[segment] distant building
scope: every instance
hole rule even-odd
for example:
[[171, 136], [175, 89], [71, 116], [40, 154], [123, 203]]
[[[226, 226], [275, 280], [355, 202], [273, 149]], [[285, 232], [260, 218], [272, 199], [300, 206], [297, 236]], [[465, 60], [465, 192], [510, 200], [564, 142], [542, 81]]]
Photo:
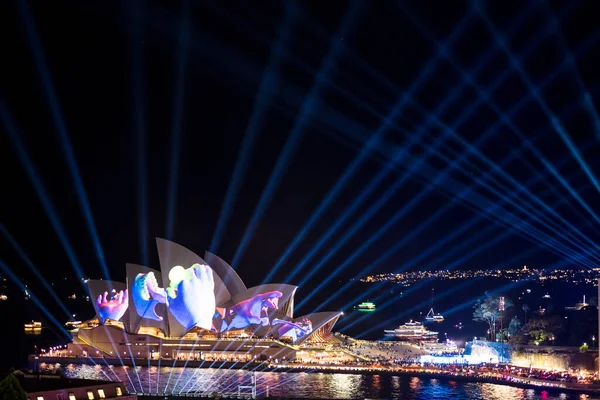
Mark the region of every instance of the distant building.
[[117, 382], [64, 378], [61, 374], [38, 373], [26, 371], [10, 372], [16, 377], [21, 387], [27, 394], [28, 400], [110, 400], [114, 399], [125, 400], [132, 400], [137, 399], [137, 395], [128, 394], [123, 383]]

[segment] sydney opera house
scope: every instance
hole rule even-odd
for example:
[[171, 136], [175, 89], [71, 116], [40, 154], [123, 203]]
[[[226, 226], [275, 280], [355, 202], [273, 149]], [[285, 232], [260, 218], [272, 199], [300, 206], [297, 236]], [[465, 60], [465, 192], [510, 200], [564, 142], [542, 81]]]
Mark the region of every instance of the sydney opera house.
[[285, 284], [269, 284], [248, 288], [230, 265], [215, 255], [207, 252], [204, 259], [182, 246], [167, 240], [157, 239], [160, 271], [136, 264], [126, 264], [126, 283], [102, 280], [89, 280], [88, 287], [97, 317], [80, 324], [73, 332], [73, 341], [67, 349], [71, 356], [135, 357], [153, 359], [160, 358], [206, 360], [228, 360], [301, 359], [308, 349], [338, 342], [331, 332], [341, 313], [337, 312], [322, 312], [294, 317], [294, 298], [297, 287]]

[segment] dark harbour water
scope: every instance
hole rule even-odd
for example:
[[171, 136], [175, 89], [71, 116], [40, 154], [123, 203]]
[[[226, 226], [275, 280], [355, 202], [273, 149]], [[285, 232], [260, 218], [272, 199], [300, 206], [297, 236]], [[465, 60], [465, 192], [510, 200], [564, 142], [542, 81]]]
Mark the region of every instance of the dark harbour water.
[[[591, 400], [600, 398], [584, 394], [564, 393], [553, 391], [526, 389], [487, 383], [475, 383], [418, 377], [378, 375], [304, 373], [283, 373], [270, 372], [256, 374], [259, 395], [264, 393], [269, 386], [269, 395], [275, 397], [325, 399], [368, 399], [437, 400], [576, 400]], [[180, 391], [201, 393], [222, 392], [237, 392], [239, 385], [249, 385], [251, 377], [247, 371], [228, 371], [212, 369], [177, 368], [163, 367], [143, 367], [131, 368], [98, 366], [68, 365], [59, 367], [69, 377], [96, 379], [118, 379], [124, 382], [129, 390], [140, 393], [142, 387], [144, 392], [163, 393], [166, 387], [168, 392], [176, 393]]]

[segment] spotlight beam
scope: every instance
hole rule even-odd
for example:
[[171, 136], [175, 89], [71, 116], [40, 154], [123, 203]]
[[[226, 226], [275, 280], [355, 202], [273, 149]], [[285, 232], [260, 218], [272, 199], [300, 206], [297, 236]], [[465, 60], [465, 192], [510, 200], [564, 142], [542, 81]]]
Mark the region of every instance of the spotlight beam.
[[[458, 238], [478, 223], [486, 219], [483, 214], [479, 214], [455, 230], [451, 234], [435, 244], [415, 258], [406, 263], [393, 272], [398, 273], [411, 269], [424, 259], [453, 240]], [[468, 239], [453, 247], [427, 266], [419, 268], [422, 270], [430, 270], [436, 265], [443, 264], [445, 260], [466, 249], [476, 247], [473, 242], [477, 241], [482, 237], [484, 237], [496, 230], [498, 226], [490, 225], [482, 231]], [[360, 272], [364, 275], [371, 271], [377, 266], [394, 254], [405, 244], [405, 240], [401, 240], [400, 245], [396, 244], [383, 253], [374, 261]], [[360, 293], [347, 303], [349, 305], [353, 304], [377, 290], [377, 286], [372, 288], [363, 293]], [[493, 215], [507, 200], [503, 198], [483, 213], [489, 215]], [[544, 175], [535, 175], [524, 184], [527, 186], [532, 186], [544, 179]], [[497, 243], [513, 233], [507, 229], [502, 235], [496, 236], [494, 241]], [[331, 297], [320, 303], [315, 312], [324, 308], [335, 297]], [[353, 282], [349, 281], [340, 288], [338, 292], [345, 292]], [[513, 157], [510, 155], [502, 162], [502, 166], [508, 164]], [[540, 195], [544, 197], [552, 192], [551, 187]], [[430, 221], [420, 225], [416, 230], [421, 231], [424, 225], [431, 225]], [[519, 194], [515, 192], [508, 197], [517, 197]], [[437, 218], [431, 217], [427, 220], [436, 222]], [[560, 199], [552, 205], [557, 206], [561, 201]], [[518, 151], [511, 154], [515, 155]], [[562, 164], [566, 163], [565, 159]]]
[[[326, 234], [323, 235], [317, 244], [291, 271], [291, 273], [286, 280], [290, 281], [319, 249], [323, 246], [332, 233], [341, 225], [348, 216], [344, 213], [343, 218], [339, 218]], [[483, 99], [479, 99], [474, 106], [464, 110], [451, 129], [442, 124], [446, 133], [456, 136], [453, 130], [458, 128], [476, 109], [478, 105], [483, 103]], [[428, 146], [426, 155], [410, 163], [408, 169], [409, 173], [415, 172], [433, 152], [440, 157], [437, 147], [443, 142], [439, 138], [435, 146]], [[438, 115], [448, 107], [453, 104], [454, 98], [459, 94], [469, 81], [463, 83], [463, 85], [455, 89], [437, 108], [432, 115]], [[483, 68], [494, 53], [490, 50], [483, 56], [479, 60], [468, 76], [477, 74]], [[501, 76], [497, 78], [493, 85], [489, 90], [491, 92], [501, 85], [510, 74], [506, 70]], [[380, 201], [388, 198], [388, 194], [391, 195], [402, 186], [394, 186], [387, 191], [380, 199], [379, 206], [383, 205]], [[524, 54], [528, 54], [531, 49], [535, 48], [541, 40], [541, 36], [537, 36], [527, 48]], [[488, 137], [496, 130], [500, 128], [502, 124], [498, 123], [484, 134]], [[339, 241], [338, 245], [334, 246], [334, 250], [329, 252], [327, 256], [331, 257], [345, 241]], [[428, 124], [433, 121], [437, 124], [441, 124], [436, 118], [429, 116]], [[520, 24], [522, 16], [517, 22], [510, 25], [515, 30]], [[368, 213], [358, 221], [365, 221], [373, 215]], [[404, 152], [397, 155], [403, 160], [408, 156], [408, 153]], [[352, 234], [343, 237], [348, 240], [360, 226], [356, 230], [352, 229]], [[518, 111], [521, 107], [513, 107], [514, 112]], [[375, 179], [383, 179], [382, 173]], [[392, 157], [392, 164], [398, 157]], [[371, 210], [377, 211], [377, 207], [371, 207]], [[526, 102], [521, 102], [520, 105], [524, 106]], [[452, 160], [449, 164], [456, 164]], [[412, 136], [421, 136], [413, 133]], [[355, 207], [356, 202], [350, 207]], [[358, 199], [367, 198], [362, 196]], [[422, 128], [424, 132], [426, 127]], [[308, 277], [305, 277], [304, 283]], [[427, 111], [422, 111], [427, 114]], [[311, 270], [316, 272], [316, 269]]]
[[67, 317], [71, 319], [72, 315], [62, 301], [43, 276], [31, 259], [20, 245], [3, 224], [0, 221], [0, 231], [25, 263], [29, 270], [37, 277], [39, 281], [52, 297], [53, 299]]
[[[559, 42], [564, 51], [565, 57], [569, 64], [573, 72], [573, 75], [581, 92], [582, 92], [585, 97], [587, 93], [586, 87], [579, 73], [573, 56], [563, 36], [560, 31], [560, 25], [558, 21], [549, 9], [552, 22], [555, 28], [555, 32]], [[571, 152], [594, 186], [599, 193], [600, 191], [600, 187], [597, 179], [592, 172], [565, 130], [562, 127], [559, 123], [556, 129], [561, 138], [569, 148]], [[593, 107], [591, 107], [592, 112], [594, 112]]]
[[[317, 209], [301, 229], [270, 271], [268, 275], [264, 278], [263, 282], [269, 282], [275, 274], [287, 260], [292, 253], [303, 240], [319, 219], [335, 200], [346, 186], [348, 182], [370, 154], [373, 146], [378, 145], [381, 138], [399, 116], [414, 92], [420, 88], [425, 81], [434, 70], [439, 61], [453, 42], [457, 40], [463, 32], [470, 19], [470, 14], [462, 19], [457, 28], [451, 33], [443, 44], [437, 46], [437, 52], [436, 56], [430, 59], [406, 91], [401, 94], [391, 111], [384, 119], [367, 143], [347, 168], [319, 205]], [[410, 148], [418, 139], [418, 135], [414, 135], [410, 143], [405, 147]]]
[[[448, 271], [452, 270], [463, 262], [481, 252], [495, 245], [510, 235], [511, 231], [507, 231], [500, 235], [495, 237], [494, 239], [479, 246], [472, 246], [473, 250], [450, 264], [443, 268], [443, 270]], [[417, 290], [425, 285], [426, 281], [423, 281], [409, 288], [407, 291], [409, 293]], [[520, 220], [516, 220], [515, 222], [521, 230], [523, 225], [529, 225], [531, 221]], [[424, 270], [430, 270], [438, 264], [438, 261], [434, 261], [422, 269]], [[390, 305], [394, 299], [386, 299], [380, 306], [380, 308]], [[525, 254], [521, 254], [511, 260], [511, 262], [526, 257], [529, 253]], [[377, 302], [386, 298], [384, 295], [380, 295], [372, 301]], [[577, 261], [577, 257], [572, 257], [568, 259], [572, 262]], [[554, 206], [558, 205], [561, 200], [559, 199], [552, 205]], [[581, 188], [583, 189], [589, 188], [589, 185], [588, 187]], [[359, 322], [357, 319], [355, 323]], [[505, 266], [508, 263], [504, 263]], [[353, 326], [353, 324], [347, 327]]]
[[[484, 9], [478, 8], [486, 24], [495, 37], [497, 42], [502, 48], [511, 61], [512, 66], [518, 72], [521, 79], [528, 87], [542, 109], [551, 121], [559, 135], [565, 141], [566, 134], [563, 126], [558, 118], [556, 118], [550, 108], [539, 93], [540, 88], [535, 86], [527, 75], [520, 61], [513, 56], [503, 36], [489, 20]], [[538, 157], [557, 179], [573, 197], [592, 217], [596, 222], [600, 223], [600, 219], [596, 214], [589, 206], [558, 173], [552, 165], [545, 158], [537, 148], [530, 146], [530, 148], [534, 153]], [[573, 61], [571, 57], [567, 57], [564, 63], [571, 65]], [[579, 163], [585, 163], [584, 161], [576, 158]], [[595, 177], [591, 177], [592, 180], [595, 181]]]
[[[507, 284], [500, 288], [494, 290], [488, 291], [488, 294], [491, 293], [495, 294], [504, 292], [505, 291], [519, 286], [527, 282], [530, 282], [532, 278], [527, 278], [527, 279], [511, 282]], [[446, 313], [452, 314], [459, 310], [467, 307], [471, 307], [476, 301], [485, 297], [485, 293], [484, 295], [480, 296], [474, 300], [470, 300], [452, 308]], [[563, 260], [559, 260], [547, 268], [543, 269], [546, 271], [564, 267], [568, 264], [568, 261]], [[364, 335], [378, 328], [381, 328], [382, 324], [379, 325], [379, 326], [371, 328], [366, 332], [365, 332], [360, 335]], [[416, 306], [418, 307], [412, 307], [411, 312], [420, 307]], [[407, 311], [400, 316], [404, 316], [408, 314]], [[472, 280], [471, 284], [476, 282], [476, 280]], [[421, 306], [422, 307], [425, 303], [422, 303]]]
[[133, 148], [136, 149], [136, 163], [135, 168], [137, 175], [137, 191], [138, 208], [137, 212], [138, 216], [138, 233], [142, 264], [147, 266], [149, 261], [148, 228], [147, 186], [146, 157], [146, 129], [144, 112], [143, 79], [144, 75], [143, 58], [141, 47], [142, 35], [139, 18], [136, 13], [143, 9], [141, 5], [141, 1], [129, 1], [134, 27], [131, 41], [132, 53], [132, 61], [133, 69], [131, 79], [132, 83], [133, 111], [133, 120], [134, 140], [132, 144]]
[[591, 94], [587, 91], [584, 95], [584, 105], [590, 114], [592, 118], [592, 122], [593, 122], [595, 126], [596, 136], [597, 140], [600, 141], [600, 117], [597, 112], [594, 105]]
[[594, 186], [599, 193], [600, 191], [600, 186], [597, 179], [594, 175], [587, 163], [577, 148], [577, 147], [570, 138], [568, 134], [561, 128], [557, 127], [557, 131], [564, 142], [569, 148], [572, 154], [577, 161], [580, 166], [584, 171], [586, 175], [590, 181]]
[[[489, 94], [495, 89], [482, 91], [473, 79], [472, 74], [463, 72], [463, 79], [467, 80], [477, 91], [482, 98], [488, 103], [501, 118], [502, 122], [510, 127], [517, 136], [526, 143], [530, 143], [520, 132], [517, 127], [513, 124], [508, 116], [504, 114], [492, 100]], [[418, 19], [408, 10], [403, 8], [404, 14], [410, 17], [413, 22], [428, 39], [434, 42], [436, 40]], [[546, 83], [542, 84], [539, 89], [531, 86], [533, 86], [521, 68], [519, 72], [524, 80], [529, 84], [531, 91], [528, 97], [522, 99], [522, 101], [531, 97], [541, 102], [538, 92], [541, 87], [545, 87]], [[505, 42], [499, 42], [498, 44], [509, 56], [513, 64], [520, 68], [520, 62], [508, 52]], [[534, 151], [545, 164], [550, 164], [534, 146], [527, 146]], [[512, 183], [519, 185], [519, 183], [513, 179], [501, 169], [497, 170]], [[567, 66], [573, 66], [573, 61], [571, 56], [561, 64], [561, 68]], [[449, 60], [458, 70], [462, 71], [461, 66], [450, 56]], [[566, 183], [557, 173], [555, 169], [551, 168], [551, 172], [562, 182]], [[546, 104], [542, 104], [548, 115], [551, 116], [548, 112], [550, 111]], [[553, 124], [556, 130], [557, 123], [557, 119], [552, 117]], [[496, 38], [500, 34], [491, 27]], [[472, 148], [468, 143], [461, 139], [460, 142]], [[554, 211], [545, 207], [546, 210], [558, 216]], [[566, 12], [570, 12], [575, 8], [570, 6]], [[447, 129], [439, 120], [437, 123], [444, 128]], [[488, 160], [484, 160], [487, 164], [492, 165]], [[543, 82], [549, 82], [548, 78]], [[533, 196], [529, 192], [527, 196]], [[475, 153], [481, 156], [478, 151]], [[525, 50], [525, 55], [529, 52]], [[558, 130], [562, 130], [560, 126]], [[589, 210], [589, 207], [585, 210]], [[596, 245], [590, 242], [594, 246]]]
[[0, 117], [11, 141], [34, 189], [55, 231], [60, 242], [75, 272], [78, 282], [87, 290], [85, 284], [83, 283], [84, 275], [81, 267], [58, 216], [58, 214], [47, 192], [19, 135], [16, 130], [14, 123], [2, 99], [0, 97]]
[[586, 87], [579, 73], [576, 63], [576, 61], [561, 31], [561, 27], [559, 21], [554, 14], [549, 3], [546, 3], [549, 18], [558, 42], [562, 48], [566, 59], [573, 72], [573, 76], [580, 90], [584, 93], [586, 92]]
[[[30, 298], [33, 302], [45, 315], [48, 319], [67, 340], [73, 339], [69, 332], [66, 331], [63, 326], [44, 305], [42, 301], [40, 301], [34, 293], [30, 291]], [[9, 267], [1, 258], [0, 261], [0, 272], [8, 277], [19, 289], [24, 291], [26, 288], [22, 282], [13, 272], [13, 268]], [[102, 371], [108, 381], [113, 381], [104, 371]], [[95, 365], [99, 365], [89, 356], [87, 358]]]
[[[513, 287], [520, 285], [525, 282], [527, 282], [532, 278], [528, 279], [510, 283], [499, 289], [492, 291], [498, 293]], [[560, 260], [544, 270], [549, 270], [559, 268], [568, 265], [569, 262], [566, 260]], [[360, 337], [366, 335], [376, 330], [381, 328], [384, 324], [379, 324], [376, 326], [374, 326], [361, 333]], [[407, 312], [400, 313], [400, 317], [403, 317], [416, 310], [426, 304], [424, 301], [421, 305], [412, 308]], [[466, 302], [461, 306], [452, 308], [450, 312], [454, 312], [466, 305], [471, 305], [475, 302], [471, 301]], [[466, 281], [468, 286], [476, 282], [477, 280]], [[450, 292], [454, 292], [454, 289], [450, 289]]]
[[[489, 214], [491, 212], [486, 212], [486, 214]], [[302, 302], [301, 304], [298, 306], [301, 306]], [[459, 197], [460, 197], [460, 196], [459, 195]], [[385, 254], [385, 253], [384, 252], [384, 254]], [[309, 295], [309, 297], [310, 297], [310, 296]]]
[[[71, 335], [66, 331], [62, 325], [35, 295], [32, 291], [29, 291], [31, 299], [35, 304], [45, 315], [58, 329], [65, 338], [69, 340], [71, 339]], [[2, 274], [7, 276], [14, 284], [18, 286], [20, 290], [24, 291], [26, 287], [18, 277], [13, 273], [13, 269], [8, 266], [1, 258], [0, 261], [0, 271], [2, 271]]]
[[[300, 307], [310, 299], [318, 290], [329, 282], [346, 266], [371, 245], [385, 232], [392, 226], [407, 212], [419, 204], [420, 200], [427, 192], [421, 192], [418, 196], [414, 198], [405, 208], [397, 213], [361, 246], [342, 264], [335, 269], [333, 274], [320, 283], [316, 289], [297, 306]], [[459, 159], [444, 157], [448, 162], [451, 167], [440, 174], [433, 180], [432, 185], [437, 186], [444, 181], [447, 176], [451, 171], [452, 167], [459, 166], [472, 151], [481, 158], [485, 157], [477, 150], [477, 146], [484, 140], [494, 131], [490, 130], [480, 137], [474, 145], [471, 145], [454, 133], [454, 130], [462, 123], [462, 119], [459, 123], [454, 123], [452, 127], [448, 127], [437, 120], [438, 124], [442, 125], [446, 132], [455, 137], [460, 138], [461, 143], [466, 146], [469, 151], [459, 155]], [[359, 220], [353, 227], [323, 259], [304, 278], [302, 283], [306, 283], [323, 264], [363, 225], [365, 220]], [[485, 158], [488, 164], [492, 167], [494, 171], [498, 171], [519, 189], [524, 189], [521, 185], [495, 164]], [[510, 114], [521, 108], [522, 101], [511, 110]], [[378, 210], [380, 206], [379, 202], [372, 206], [372, 210]], [[541, 204], [548, 210], [556, 214], [555, 212], [542, 202]], [[529, 194], [539, 204], [540, 200], [526, 191], [525, 193]], [[486, 184], [484, 186], [489, 189], [498, 193], [494, 188]], [[385, 195], [378, 200], [387, 200]], [[512, 204], [521, 209], [521, 207], [513, 202]], [[438, 217], [442, 215], [439, 212], [435, 214]], [[448, 205], [442, 210], [446, 211]], [[495, 82], [501, 82], [500, 78]], [[299, 270], [295, 267], [294, 271]], [[480, 182], [481, 185], [486, 182]], [[465, 75], [470, 78], [468, 74]]]
[[233, 257], [232, 264], [235, 268], [239, 263], [265, 211], [287, 168], [287, 166], [295, 151], [297, 145], [301, 138], [305, 125], [301, 122], [306, 117], [312, 114], [319, 102], [320, 93], [327, 79], [327, 76], [334, 67], [339, 51], [340, 44], [339, 36], [343, 37], [349, 28], [362, 3], [358, 1], [354, 1], [349, 11], [347, 11], [342, 22], [338, 35], [332, 37], [328, 52], [322, 61], [321, 66], [314, 83], [306, 97], [303, 103], [298, 117], [278, 158], [275, 166], [269, 178], [267, 185], [263, 191], [258, 204], [244, 233], [240, 244]]
[[276, 40], [271, 48], [269, 61], [262, 74], [258, 92], [255, 99], [253, 108], [236, 161], [233, 173], [225, 197], [210, 247], [210, 252], [217, 252], [232, 212], [236, 198], [242, 185], [252, 153], [265, 120], [270, 101], [276, 90], [280, 79], [279, 70], [282, 61], [280, 55], [290, 39], [292, 27], [290, 3], [285, 3], [285, 17], [279, 27]]
[[179, 167], [180, 151], [182, 136], [182, 125], [184, 106], [185, 82], [189, 40], [190, 35], [189, 6], [189, 2], [185, 0], [182, 4], [178, 56], [176, 64], [176, 80], [174, 97], [171, 145], [169, 175], [167, 199], [166, 238], [171, 241], [174, 229], [177, 198], [177, 190], [179, 174]]
[[[342, 132], [348, 137], [358, 141], [360, 143], [367, 141], [363, 138], [359, 138], [357, 127], [350, 128], [354, 125], [346, 121], [338, 120], [338, 123], [345, 128]], [[599, 36], [600, 30], [593, 35], [589, 37], [584, 46], [580, 46], [579, 51], [582, 52]], [[545, 86], [551, 82], [555, 78], [558, 73], [558, 69], [549, 75], [540, 88]], [[509, 117], [521, 107], [525, 105], [528, 98], [524, 98], [517, 104], [519, 107], [515, 106], [512, 111], [509, 111], [508, 115]], [[379, 153], [380, 153], [389, 159], [394, 157], [389, 153], [394, 153], [387, 149], [383, 150], [380, 146]], [[438, 174], [429, 169], [425, 168], [425, 171], [422, 171], [422, 175], [427, 176], [434, 176]], [[418, 160], [407, 155], [405, 164], [411, 165]], [[457, 136], [457, 140], [464, 142], [467, 147], [471, 145], [467, 143], [463, 139]], [[500, 123], [496, 123], [496, 128], [500, 128]], [[429, 181], [432, 179], [427, 177], [425, 180]], [[444, 160], [448, 161], [449, 160], [446, 156]], [[589, 237], [585, 239], [589, 242]], [[445, 156], [441, 155], [439, 156], [443, 157]], [[591, 244], [595, 247], [595, 244]]]
[[[464, 189], [464, 192], [453, 197], [450, 203], [440, 209], [410, 234], [394, 245], [366, 268], [365, 273], [371, 270], [380, 263], [391, 256], [426, 228], [430, 226], [434, 223], [445, 213], [450, 209], [462, 201], [474, 186], [469, 186]], [[373, 241], [379, 238], [382, 232], [384, 232], [397, 222], [399, 214], [401, 217], [405, 212], [413, 207], [412, 202], [397, 213], [378, 231], [372, 236], [326, 278], [307, 296], [297, 305], [299, 309], [307, 302], [346, 267], [371, 245]], [[485, 245], [486, 247], [480, 246], [474, 250], [472, 256], [486, 248], [497, 242], [497, 239]], [[560, 244], [548, 236], [549, 243], [545, 245], [551, 244], [558, 248]], [[495, 213], [486, 211], [482, 214], [487, 218], [495, 220], [489, 217]], [[525, 237], [537, 243], [537, 236], [532, 235]], [[492, 208], [500, 208], [496, 213], [503, 212], [499, 206], [501, 202], [495, 204]], [[351, 283], [346, 283], [339, 291], [344, 291]], [[569, 251], [564, 249], [560, 251], [569, 257]], [[509, 228], [513, 227], [506, 235], [514, 230], [514, 225], [508, 225]], [[534, 232], [543, 233], [535, 228], [531, 227]], [[507, 217], [511, 217], [518, 222], [510, 213]], [[512, 200], [504, 198], [508, 203]], [[549, 250], [554, 251], [552, 246]], [[542, 240], [540, 244], [545, 244]]]
[[19, 7], [20, 13], [23, 19], [37, 69], [44, 87], [48, 105], [49, 105], [61, 146], [65, 156], [70, 174], [76, 190], [77, 197], [89, 231], [96, 254], [106, 280], [110, 280], [110, 275], [106, 263], [104, 254], [96, 228], [87, 196], [72, 147], [70, 141], [66, 126], [61, 112], [58, 98], [54, 88], [50, 74], [44, 58], [42, 47], [35, 29], [33, 19], [27, 6], [26, 0], [19, 0]]

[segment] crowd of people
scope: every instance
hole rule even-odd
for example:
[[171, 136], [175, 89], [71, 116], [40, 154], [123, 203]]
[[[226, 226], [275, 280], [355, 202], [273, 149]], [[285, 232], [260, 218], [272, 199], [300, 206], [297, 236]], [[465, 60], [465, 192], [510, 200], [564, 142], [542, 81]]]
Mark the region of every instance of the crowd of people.
[[[311, 357], [294, 360], [276, 359], [262, 360], [279, 368], [282, 364], [295, 368], [305, 368], [317, 370], [341, 370], [372, 371], [441, 375], [511, 383], [553, 387], [564, 387], [576, 385], [600, 385], [597, 372], [578, 370], [552, 370], [518, 367], [505, 364], [484, 363], [477, 365], [462, 363], [423, 362], [422, 355], [432, 355], [432, 348], [412, 343], [394, 342], [369, 342], [358, 341], [351, 343], [344, 343], [327, 346], [327, 351], [321, 351], [325, 356], [320, 359], [316, 357], [321, 353], [315, 353]], [[251, 359], [249, 355], [219, 354], [207, 354], [202, 357], [205, 361], [228, 361], [235, 362], [262, 361]], [[52, 347], [49, 352], [40, 351], [40, 356], [69, 356], [66, 346]], [[189, 355], [179, 354], [180, 359], [201, 359]], [[435, 348], [436, 353], [445, 351]]]
[[369, 343], [357, 343], [351, 346], [342, 346], [347, 350], [359, 355], [380, 363], [391, 363], [401, 361], [408, 361], [417, 359], [422, 355], [430, 354], [429, 352], [423, 348], [415, 344], [396, 342], [371, 342]]

